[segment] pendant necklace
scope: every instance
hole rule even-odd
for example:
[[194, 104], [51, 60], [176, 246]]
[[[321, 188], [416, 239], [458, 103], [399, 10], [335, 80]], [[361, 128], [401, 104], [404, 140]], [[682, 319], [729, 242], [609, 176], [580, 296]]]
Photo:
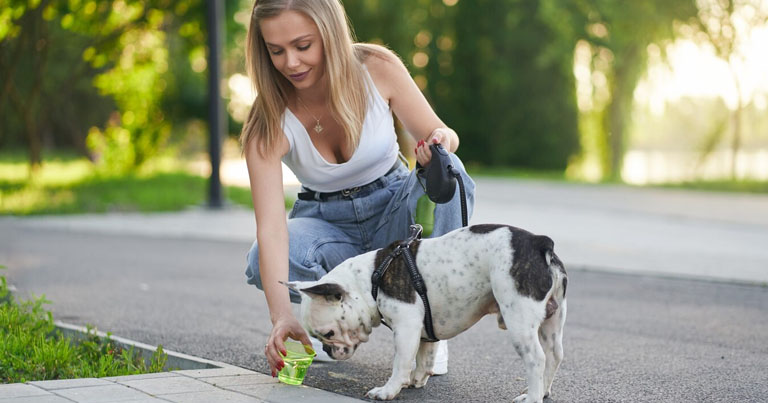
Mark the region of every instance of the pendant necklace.
[[323, 131], [323, 127], [320, 123], [320, 119], [319, 119], [313, 114], [311, 112], [301, 99], [298, 95], [299, 94], [296, 95], [297, 99], [302, 106], [310, 115], [316, 122], [316, 124], [313, 129], [318, 134]]

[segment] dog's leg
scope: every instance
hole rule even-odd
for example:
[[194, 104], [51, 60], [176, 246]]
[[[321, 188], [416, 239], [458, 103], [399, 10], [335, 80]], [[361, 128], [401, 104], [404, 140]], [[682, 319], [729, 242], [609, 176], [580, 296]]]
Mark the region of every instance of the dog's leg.
[[563, 358], [563, 347], [562, 345], [563, 331], [567, 309], [565, 300], [563, 300], [558, 309], [553, 316], [543, 322], [539, 330], [539, 339], [546, 356], [546, 362], [544, 374], [544, 397], [551, 396], [551, 386], [558, 368]]
[[433, 342], [421, 341], [416, 358], [416, 369], [412, 372], [410, 386], [416, 388], [420, 388], [424, 386], [431, 375], [437, 350], [437, 343]]
[[522, 297], [516, 292], [514, 282], [503, 270], [491, 274], [493, 292], [513, 341], [514, 348], [523, 360], [526, 369], [527, 387], [527, 394], [523, 394], [514, 399], [513, 403], [541, 403], [544, 395], [544, 374], [546, 357], [539, 341], [538, 332], [542, 314], [544, 310], [542, 303], [526, 297]]
[[[391, 376], [385, 385], [381, 387], [374, 388], [367, 392], [366, 396], [372, 399], [385, 400], [390, 400], [396, 397], [402, 388], [410, 384], [412, 370], [419, 346], [423, 325], [421, 321], [423, 314], [419, 309], [413, 309], [413, 314], [403, 315], [408, 318], [409, 323], [404, 320], [397, 323], [392, 323], [394, 338], [395, 355], [393, 365], [393, 371]], [[416, 305], [409, 305], [413, 307]]]

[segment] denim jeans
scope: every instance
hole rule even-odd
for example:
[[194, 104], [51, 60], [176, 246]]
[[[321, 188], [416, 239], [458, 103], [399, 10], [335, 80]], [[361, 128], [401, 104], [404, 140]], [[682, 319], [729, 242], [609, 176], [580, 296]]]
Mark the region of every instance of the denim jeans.
[[[403, 164], [359, 192], [346, 196], [337, 196], [325, 201], [309, 200], [297, 200], [288, 218], [289, 248], [289, 281], [310, 281], [317, 280], [348, 258], [386, 246], [393, 242], [407, 237], [409, 225], [413, 224], [417, 201], [425, 193], [422, 184], [424, 180], [415, 170], [409, 172]], [[432, 237], [440, 236], [462, 226], [459, 186], [451, 202], [436, 205]], [[255, 241], [247, 256], [246, 278], [248, 283], [263, 289], [259, 270], [258, 245]], [[461, 173], [467, 197], [467, 210], [470, 217], [473, 209], [475, 184], [467, 174], [462, 162], [454, 154], [450, 154], [454, 165]], [[300, 296], [291, 289], [291, 302], [300, 303]]]

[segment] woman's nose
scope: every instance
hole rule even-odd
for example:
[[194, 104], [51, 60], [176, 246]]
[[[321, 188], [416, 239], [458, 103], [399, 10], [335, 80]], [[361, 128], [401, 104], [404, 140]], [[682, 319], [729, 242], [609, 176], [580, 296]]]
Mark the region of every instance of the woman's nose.
[[291, 68], [295, 68], [300, 66], [300, 61], [297, 53], [295, 52], [287, 52], [287, 67]]

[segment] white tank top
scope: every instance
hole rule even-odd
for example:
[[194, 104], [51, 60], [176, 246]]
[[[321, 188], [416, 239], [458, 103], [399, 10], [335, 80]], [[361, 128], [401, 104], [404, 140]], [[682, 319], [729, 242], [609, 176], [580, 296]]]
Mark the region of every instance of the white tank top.
[[290, 151], [282, 157], [282, 161], [289, 167], [304, 187], [320, 192], [332, 192], [367, 184], [386, 174], [398, 158], [398, 147], [392, 114], [389, 106], [377, 90], [366, 67], [363, 65], [369, 94], [366, 113], [363, 124], [358, 147], [348, 161], [340, 164], [328, 163], [314, 146], [305, 128], [296, 116], [286, 107], [282, 122], [283, 131], [290, 144]]

